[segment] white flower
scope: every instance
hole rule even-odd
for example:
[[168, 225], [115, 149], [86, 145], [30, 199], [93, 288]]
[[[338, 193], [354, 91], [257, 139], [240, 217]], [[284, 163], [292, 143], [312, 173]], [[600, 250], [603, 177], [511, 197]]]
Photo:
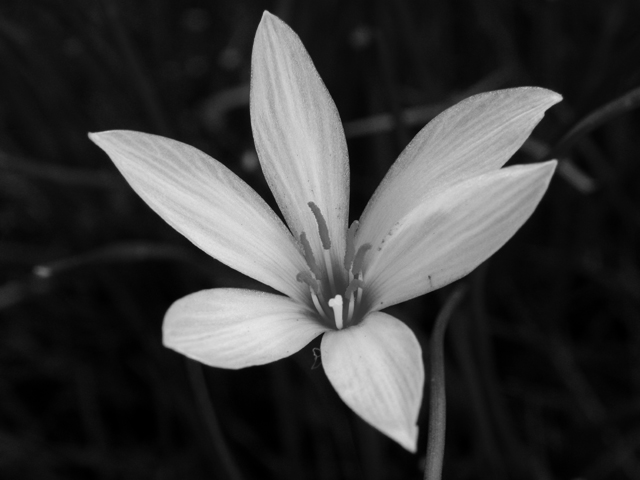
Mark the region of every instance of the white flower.
[[542, 88], [517, 88], [475, 95], [447, 110], [423, 128], [395, 162], [368, 204], [359, 221], [348, 227], [349, 173], [346, 140], [336, 108], [297, 35], [279, 19], [265, 12], [257, 31], [253, 48], [250, 110], [254, 138], [263, 172], [289, 228], [249, 186], [216, 160], [190, 146], [158, 136], [128, 131], [113, 131], [90, 134], [91, 139], [105, 150], [137, 193], [172, 226], [212, 257], [284, 294], [280, 295], [241, 289], [213, 289], [194, 293], [175, 302], [165, 316], [163, 331], [165, 345], [207, 365], [235, 369], [272, 362], [295, 353], [321, 334], [322, 367], [341, 398], [363, 419], [413, 453], [416, 449], [418, 430], [416, 423], [423, 393], [424, 373], [420, 344], [406, 324], [379, 310], [442, 287], [469, 273], [504, 244], [530, 216], [544, 193], [555, 168], [556, 161], [500, 169], [521, 145], [547, 109], [562, 97]]

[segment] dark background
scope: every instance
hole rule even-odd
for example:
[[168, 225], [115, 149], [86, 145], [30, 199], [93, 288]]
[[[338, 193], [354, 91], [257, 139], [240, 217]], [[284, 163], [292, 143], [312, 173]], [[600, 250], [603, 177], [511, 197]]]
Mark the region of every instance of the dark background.
[[[167, 226], [133, 193], [102, 151], [88, 140], [86, 132], [125, 128], [166, 135], [198, 147], [224, 163], [273, 203], [257, 163], [249, 124], [248, 85], [252, 39], [264, 8], [281, 17], [300, 35], [336, 103], [348, 135], [352, 173], [352, 219], [357, 218], [378, 182], [410, 138], [436, 113], [472, 93], [521, 85], [543, 86], [561, 93], [566, 100], [552, 108], [513, 162], [539, 161], [579, 119], [640, 85], [640, 2], [619, 0], [521, 0], [355, 1], [1, 0], [0, 19], [0, 479], [419, 479], [425, 450], [427, 413], [423, 402], [419, 454], [412, 455], [360, 421], [337, 398], [321, 368], [312, 370], [314, 345], [276, 364], [236, 371], [203, 368], [160, 346], [163, 313], [176, 298], [210, 286], [256, 286], [254, 282], [207, 257]], [[563, 148], [561, 166], [538, 210], [516, 236], [495, 256], [465, 280], [469, 291], [453, 318], [446, 340], [448, 415], [444, 479], [640, 479], [640, 118], [631, 97], [613, 110], [610, 120]], [[434, 319], [450, 287], [390, 309], [416, 332], [425, 350]]]

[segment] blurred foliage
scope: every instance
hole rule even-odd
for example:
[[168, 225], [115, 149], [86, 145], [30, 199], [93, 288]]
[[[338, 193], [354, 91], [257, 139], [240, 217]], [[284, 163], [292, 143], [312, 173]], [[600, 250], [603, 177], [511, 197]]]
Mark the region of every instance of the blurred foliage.
[[[273, 204], [253, 149], [248, 110], [248, 83], [252, 38], [264, 8], [283, 18], [301, 37], [336, 102], [349, 137], [352, 172], [352, 219], [356, 217], [392, 162], [419, 128], [442, 109], [475, 92], [534, 84], [561, 92], [566, 100], [550, 111], [513, 162], [540, 160], [582, 117], [640, 85], [640, 3], [632, 0], [518, 0], [346, 1], [4, 0], [0, 5], [0, 313], [0, 477], [10, 479], [191, 479], [220, 478], [399, 479], [420, 478], [427, 418], [423, 405], [420, 453], [412, 456], [353, 416], [332, 391], [321, 369], [313, 369], [313, 344], [288, 360], [235, 372], [200, 367], [161, 346], [162, 315], [171, 302], [187, 293], [214, 286], [260, 286], [206, 256], [173, 231], [139, 200], [102, 152], [87, 139], [86, 132], [122, 128], [162, 134], [196, 146], [226, 164]], [[640, 479], [640, 134], [640, 115], [629, 108], [564, 149], [561, 172], [534, 216], [506, 247], [467, 279], [469, 293], [454, 317], [447, 337], [448, 427], [444, 479]], [[414, 329], [424, 346], [447, 288], [391, 309]]]

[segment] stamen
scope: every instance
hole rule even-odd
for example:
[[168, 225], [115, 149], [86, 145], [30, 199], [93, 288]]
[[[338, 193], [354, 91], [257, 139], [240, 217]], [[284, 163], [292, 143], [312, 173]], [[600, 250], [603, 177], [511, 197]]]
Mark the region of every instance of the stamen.
[[300, 241], [303, 247], [305, 260], [311, 271], [317, 279], [321, 278], [321, 273], [315, 261], [314, 255], [308, 240], [304, 231], [300, 235]]
[[[325, 321], [329, 322], [329, 320], [316, 294], [313, 290], [311, 290], [311, 294], [312, 300], [316, 309], [320, 314]], [[330, 299], [329, 304], [332, 303]]]
[[306, 271], [302, 271], [297, 274], [296, 279], [299, 282], [306, 283], [314, 293], [318, 294], [319, 286], [318, 281], [314, 278], [310, 272]]
[[361, 271], [363, 266], [364, 256], [368, 250], [372, 249], [371, 244], [365, 243], [359, 248], [356, 254], [353, 263], [352, 272], [356, 278]]
[[346, 271], [350, 271], [355, 255], [355, 235], [359, 227], [359, 223], [356, 219], [351, 225], [348, 229], [347, 234], [346, 245], [346, 249], [344, 261], [344, 267]]
[[329, 250], [323, 250], [323, 253], [328, 276], [331, 290], [333, 293], [335, 290], [335, 282], [333, 272], [333, 268], [331, 260], [329, 253]]
[[337, 329], [339, 330], [343, 328], [343, 301], [342, 296], [338, 294], [333, 298], [329, 300], [328, 305], [333, 309], [334, 313], [334, 317]]
[[355, 307], [358, 308], [362, 300], [363, 294], [363, 288], [359, 286], [354, 296], [356, 299], [356, 303]]
[[345, 298], [349, 299], [348, 313], [347, 320], [350, 321], [353, 316], [354, 311], [356, 306], [357, 300], [357, 294], [362, 292], [362, 287], [364, 286], [364, 282], [362, 280], [355, 278], [349, 284], [345, 292]]
[[364, 282], [362, 280], [358, 279], [353, 279], [349, 284], [346, 290], [345, 291], [345, 298], [349, 298], [353, 295], [356, 290], [361, 288], [364, 286]]
[[356, 300], [355, 299], [355, 295], [352, 295], [349, 300], [348, 313], [347, 317], [347, 321], [350, 322], [352, 318], [354, 313]]
[[316, 219], [317, 224], [322, 245], [325, 250], [329, 250], [331, 247], [331, 242], [328, 229], [327, 224], [318, 206], [313, 202], [308, 202], [308, 205], [312, 211]]

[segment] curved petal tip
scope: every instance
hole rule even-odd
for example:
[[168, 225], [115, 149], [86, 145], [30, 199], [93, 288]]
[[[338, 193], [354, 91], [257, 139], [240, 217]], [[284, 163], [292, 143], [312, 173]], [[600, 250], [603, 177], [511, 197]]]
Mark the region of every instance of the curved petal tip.
[[391, 316], [380, 312], [374, 312], [358, 325], [343, 330], [326, 332], [321, 345], [323, 367], [330, 381], [343, 401], [366, 422], [411, 452], [416, 452], [418, 435], [417, 421], [422, 399], [424, 380], [424, 370], [420, 345], [414, 334], [405, 324]]
[[241, 289], [213, 289], [194, 293], [175, 302], [166, 313], [163, 325], [163, 342], [165, 346], [207, 365], [220, 368], [236, 369], [273, 362], [294, 354], [327, 329], [308, 315], [304, 306], [284, 296]]

